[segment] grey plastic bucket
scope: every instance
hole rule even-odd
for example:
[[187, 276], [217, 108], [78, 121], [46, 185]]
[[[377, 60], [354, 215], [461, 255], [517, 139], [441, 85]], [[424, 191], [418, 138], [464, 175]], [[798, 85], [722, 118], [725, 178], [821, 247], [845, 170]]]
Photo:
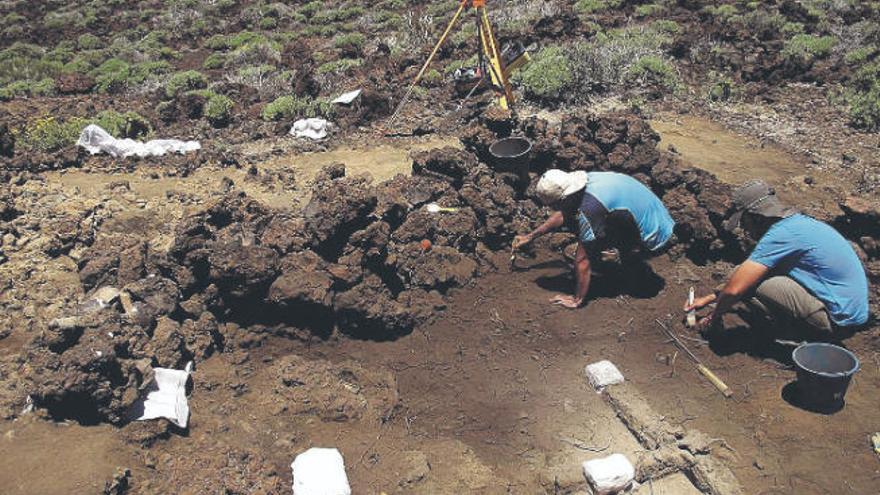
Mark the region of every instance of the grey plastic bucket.
[[850, 351], [835, 345], [824, 343], [807, 343], [798, 347], [793, 351], [792, 356], [797, 372], [797, 389], [798, 398], [806, 404], [821, 407], [829, 407], [842, 406], [847, 389], [852, 377], [860, 367], [860, 363], [857, 357]]
[[495, 167], [499, 170], [521, 174], [527, 174], [532, 146], [531, 142], [527, 139], [520, 137], [509, 137], [497, 141], [490, 146], [489, 152], [493, 159]]

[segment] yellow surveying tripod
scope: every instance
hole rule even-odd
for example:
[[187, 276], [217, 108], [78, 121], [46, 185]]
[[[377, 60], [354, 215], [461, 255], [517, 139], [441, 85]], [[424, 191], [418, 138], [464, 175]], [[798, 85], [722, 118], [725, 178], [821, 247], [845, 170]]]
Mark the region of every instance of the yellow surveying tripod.
[[509, 80], [509, 76], [511, 71], [529, 61], [529, 56], [526, 52], [519, 56], [506, 66], [490, 23], [486, 7], [486, 0], [460, 0], [460, 4], [452, 19], [414, 80], [410, 86], [389, 120], [389, 125], [394, 120], [407, 102], [416, 86], [466, 8], [473, 8], [477, 17], [477, 23], [481, 49], [478, 53], [480, 68], [486, 67], [489, 74], [491, 83], [498, 96], [498, 103], [502, 108], [507, 109], [515, 103]]

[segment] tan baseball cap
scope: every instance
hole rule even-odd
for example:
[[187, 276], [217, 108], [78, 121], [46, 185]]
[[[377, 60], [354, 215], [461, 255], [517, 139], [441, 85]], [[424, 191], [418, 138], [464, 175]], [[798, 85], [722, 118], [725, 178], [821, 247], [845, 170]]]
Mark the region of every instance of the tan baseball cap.
[[541, 201], [546, 205], [550, 205], [555, 203], [574, 193], [581, 191], [588, 183], [588, 173], [584, 171], [567, 172], [557, 169], [552, 169], [545, 172], [541, 177], [537, 185], [536, 191]]

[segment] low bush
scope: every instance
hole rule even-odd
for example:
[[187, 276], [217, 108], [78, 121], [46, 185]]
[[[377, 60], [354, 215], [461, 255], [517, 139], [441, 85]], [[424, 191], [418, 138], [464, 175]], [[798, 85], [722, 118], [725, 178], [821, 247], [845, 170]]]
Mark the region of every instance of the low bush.
[[806, 34], [799, 34], [786, 41], [784, 48], [782, 53], [788, 60], [805, 64], [810, 64], [815, 60], [827, 57], [831, 52], [837, 43], [837, 39], [833, 36], [818, 36]]
[[334, 47], [350, 53], [359, 53], [363, 48], [366, 42], [366, 37], [360, 33], [348, 33], [350, 34], [339, 35], [334, 38]]
[[845, 55], [844, 59], [847, 64], [860, 66], [864, 64], [874, 57], [880, 52], [880, 48], [874, 45], [870, 45], [857, 48], [850, 51]]
[[714, 71], [710, 71], [708, 75], [708, 83], [706, 87], [706, 97], [711, 101], [727, 101], [737, 96], [738, 92], [735, 83], [732, 78]]
[[362, 15], [365, 13], [365, 8], [358, 6], [352, 6], [338, 9], [328, 9], [324, 7], [316, 13], [310, 17], [310, 22], [314, 24], [326, 25], [327, 24], [336, 23], [349, 20]]
[[606, 10], [613, 8], [617, 8], [621, 6], [624, 0], [577, 0], [574, 5], [575, 11], [581, 14], [589, 14]]
[[15, 81], [0, 89], [0, 101], [6, 101], [19, 98], [24, 98], [30, 96], [31, 86], [30, 81]]
[[202, 68], [208, 70], [218, 69], [222, 68], [225, 64], [227, 59], [225, 54], [219, 53], [213, 53], [204, 59], [202, 64]]
[[847, 91], [846, 98], [849, 105], [849, 110], [851, 121], [855, 126], [873, 130], [880, 130], [880, 61], [875, 61], [857, 70], [851, 82], [851, 88]]
[[165, 88], [166, 95], [170, 98], [174, 98], [178, 94], [182, 92], [199, 89], [203, 89], [207, 87], [208, 81], [206, 76], [200, 72], [192, 70], [175, 73], [171, 76], [168, 81]]
[[148, 120], [134, 111], [130, 111], [122, 113], [112, 110], [101, 111], [93, 120], [87, 123], [93, 123], [101, 127], [113, 136], [117, 138], [127, 138], [136, 139], [141, 138], [147, 135], [151, 132], [152, 128]]
[[106, 61], [93, 71], [93, 75], [96, 83], [95, 87], [98, 92], [105, 93], [120, 91], [127, 87], [130, 73], [130, 65], [126, 62], [117, 58], [113, 58]]
[[667, 89], [674, 90], [679, 86], [679, 77], [672, 63], [666, 59], [662, 57], [654, 55], [650, 55], [639, 58], [627, 71], [627, 76], [630, 81], [640, 85], [656, 85]]
[[317, 68], [317, 74], [325, 74], [332, 73], [337, 74], [346, 72], [353, 68], [360, 67], [363, 63], [362, 59], [351, 59], [343, 58], [330, 62], [324, 63]]
[[567, 55], [561, 46], [550, 46], [537, 52], [530, 63], [514, 74], [513, 80], [520, 85], [525, 93], [538, 99], [560, 99], [575, 79]]
[[[136, 87], [152, 77], [167, 73], [171, 70], [171, 65], [165, 61], [150, 61], [132, 65], [120, 59], [113, 58], [101, 64], [98, 68], [90, 72], [95, 79], [95, 89], [101, 93], [110, 93], [119, 92]], [[89, 64], [78, 66], [73, 61], [65, 66], [65, 72], [84, 72], [81, 70]]]
[[33, 121], [24, 128], [17, 138], [17, 147], [28, 150], [47, 152], [54, 152], [75, 144], [82, 130], [89, 122], [85, 119], [77, 117], [61, 121], [50, 116]]
[[207, 98], [203, 112], [204, 117], [215, 127], [222, 127], [227, 125], [231, 118], [231, 113], [235, 103], [228, 97], [208, 91]]
[[306, 97], [299, 97], [292, 95], [287, 95], [278, 98], [265, 106], [262, 112], [262, 118], [269, 121], [290, 120], [313, 117], [322, 117], [327, 118], [333, 116], [333, 104], [325, 99], [313, 99]]
[[640, 5], [635, 8], [635, 14], [640, 17], [650, 17], [659, 14], [665, 10], [665, 6], [658, 4], [643, 4], [645, 5]]
[[89, 33], [81, 34], [77, 39], [77, 47], [80, 49], [85, 50], [100, 49], [103, 45], [100, 39], [96, 36]]
[[707, 6], [702, 9], [703, 12], [714, 17], [720, 18], [723, 22], [730, 19], [739, 13], [738, 9], [734, 5], [728, 4], [722, 4], [720, 5], [713, 5]]

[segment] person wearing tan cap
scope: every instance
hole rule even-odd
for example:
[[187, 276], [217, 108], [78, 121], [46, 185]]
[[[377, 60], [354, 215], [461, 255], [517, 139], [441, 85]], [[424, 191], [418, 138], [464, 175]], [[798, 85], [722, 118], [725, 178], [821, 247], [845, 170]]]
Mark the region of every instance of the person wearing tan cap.
[[544, 234], [566, 226], [577, 234], [578, 246], [574, 266], [576, 286], [574, 295], [557, 295], [550, 301], [571, 309], [580, 307], [584, 302], [590, 286], [591, 272], [591, 263], [595, 262], [602, 251], [609, 248], [617, 248], [625, 264], [632, 253], [657, 252], [667, 245], [672, 236], [675, 223], [661, 201], [649, 188], [628, 175], [611, 172], [587, 172], [583, 171], [567, 172], [555, 168], [544, 173], [537, 184], [537, 194], [542, 202], [556, 211], [540, 226], [529, 234], [516, 236], [513, 243], [513, 250], [521, 248]]
[[774, 328], [797, 327], [801, 332], [812, 329], [814, 334], [834, 338], [842, 327], [855, 328], [867, 322], [869, 315], [867, 278], [863, 266], [849, 242], [832, 227], [783, 204], [777, 197], [772, 187], [759, 179], [744, 184], [734, 192], [732, 214], [723, 227], [731, 231], [739, 227], [757, 244], [747, 260], [737, 267], [726, 284], [715, 293], [695, 299], [693, 304], [685, 304], [684, 311], [697, 310], [715, 303], [714, 309], [697, 323], [702, 332], [718, 327], [722, 315], [732, 310], [735, 304], [740, 300], [774, 324]]

